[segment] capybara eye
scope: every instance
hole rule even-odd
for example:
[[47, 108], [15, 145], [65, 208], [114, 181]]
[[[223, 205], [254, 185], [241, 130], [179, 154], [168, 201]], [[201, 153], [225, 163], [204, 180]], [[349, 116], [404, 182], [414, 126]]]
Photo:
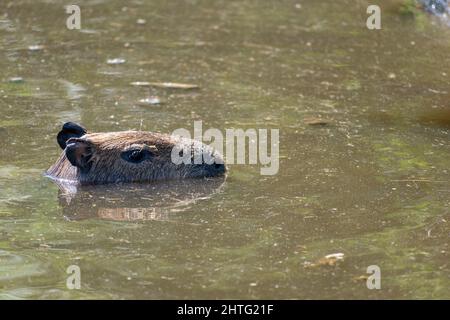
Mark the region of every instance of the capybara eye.
[[129, 157], [131, 159], [129, 160], [138, 161], [142, 158], [142, 153], [139, 151], [133, 151], [130, 155]]
[[138, 163], [146, 159], [146, 152], [143, 150], [128, 150], [130, 151], [123, 152], [121, 156], [122, 158], [123, 159], [129, 162], [136, 163]]

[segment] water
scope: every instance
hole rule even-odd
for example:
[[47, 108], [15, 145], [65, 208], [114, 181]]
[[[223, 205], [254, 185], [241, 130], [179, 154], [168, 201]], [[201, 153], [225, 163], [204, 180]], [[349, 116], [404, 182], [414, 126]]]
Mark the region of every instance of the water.
[[[382, 6], [382, 31], [370, 31], [365, 28], [366, 1], [217, 1], [168, 2], [164, 1], [81, 1], [82, 31], [69, 30], [64, 26], [67, 15], [59, 1], [2, 1], [0, 5], [0, 109], [0, 298], [142, 298], [449, 298], [449, 233], [450, 153], [449, 134], [450, 32], [446, 24], [425, 14], [398, 14], [398, 0], [385, 1]], [[135, 129], [170, 132], [178, 128], [192, 129], [194, 120], [202, 120], [205, 128], [280, 128], [280, 170], [276, 176], [260, 176], [259, 166], [232, 165], [226, 180], [89, 188], [67, 195], [42, 174], [60, 155], [56, 135], [64, 121], [77, 121], [93, 132]], [[188, 91], [143, 88], [129, 85], [138, 81], [192, 83], [201, 89]], [[363, 276], [370, 264], [381, 267], [382, 290], [368, 290]], [[81, 290], [68, 290], [66, 269], [73, 264], [81, 268]], [[334, 266], [305, 267], [331, 253], [344, 253], [345, 260]], [[322, 117], [332, 121], [324, 126], [311, 126], [303, 122], [307, 117]], [[138, 102], [151, 96], [161, 99], [161, 105], [143, 105]], [[123, 59], [121, 64], [107, 64], [108, 59]], [[8, 82], [8, 78], [19, 77], [23, 80]]]

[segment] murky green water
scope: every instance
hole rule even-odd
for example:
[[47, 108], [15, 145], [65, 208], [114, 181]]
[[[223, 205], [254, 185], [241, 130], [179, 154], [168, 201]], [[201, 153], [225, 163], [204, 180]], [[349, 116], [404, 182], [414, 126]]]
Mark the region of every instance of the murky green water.
[[[64, 2], [47, 0], [1, 1], [0, 6], [0, 205], [0, 298], [324, 298], [450, 298], [449, 284], [450, 154], [449, 129], [444, 118], [439, 124], [422, 120], [450, 107], [450, 29], [432, 17], [400, 15], [392, 9], [398, 1], [385, 1], [382, 5], [382, 31], [368, 31], [365, 26], [367, 2], [350, 0], [304, 1], [126, 1], [78, 1], [81, 8], [82, 30], [67, 30]], [[203, 120], [204, 128], [280, 128], [280, 172], [274, 176], [260, 176], [258, 166], [232, 165], [226, 180], [200, 182], [90, 188], [80, 191], [73, 199], [58, 195], [58, 186], [41, 175], [60, 154], [55, 137], [64, 121], [82, 122], [90, 131], [115, 131], [137, 129], [170, 132], [177, 128], [192, 129], [194, 120]], [[169, 81], [199, 84], [200, 91], [153, 90], [165, 104], [141, 107], [137, 102], [149, 94], [147, 89], [129, 85], [134, 81]], [[363, 277], [369, 264], [381, 267], [381, 290], [368, 290]], [[81, 290], [68, 290], [66, 269], [73, 264], [81, 268]], [[334, 266], [304, 267], [326, 255], [344, 252], [345, 260]], [[327, 126], [308, 126], [303, 119], [321, 116], [332, 121]], [[123, 65], [107, 65], [106, 59], [125, 58]], [[28, 45], [44, 44], [44, 50], [30, 51]], [[7, 82], [10, 77], [23, 77], [23, 83]], [[137, 19], [146, 19], [146, 24], [136, 23]]]

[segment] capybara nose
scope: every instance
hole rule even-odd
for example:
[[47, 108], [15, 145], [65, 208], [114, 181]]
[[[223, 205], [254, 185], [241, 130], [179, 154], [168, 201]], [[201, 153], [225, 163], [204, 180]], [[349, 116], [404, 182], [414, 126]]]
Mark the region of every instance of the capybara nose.
[[222, 163], [213, 163], [211, 164], [204, 164], [204, 170], [206, 171], [206, 175], [209, 176], [213, 177], [214, 176], [219, 176], [224, 174], [226, 170], [226, 166]]
[[65, 149], [65, 153], [67, 158], [70, 162], [70, 163], [75, 166], [77, 165], [76, 156], [77, 147], [76, 149], [76, 143], [71, 143], [67, 145]]
[[225, 164], [221, 163], [215, 163], [211, 165], [214, 167], [213, 169], [216, 173], [221, 174], [225, 173], [226, 169]]

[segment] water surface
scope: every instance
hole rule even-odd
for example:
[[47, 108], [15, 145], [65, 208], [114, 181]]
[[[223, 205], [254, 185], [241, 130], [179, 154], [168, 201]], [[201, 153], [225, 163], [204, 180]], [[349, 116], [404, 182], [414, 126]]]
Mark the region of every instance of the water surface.
[[[138, 1], [81, 1], [82, 31], [66, 29], [64, 3], [50, 0], [1, 1], [0, 6], [0, 244], [0, 297], [9, 299], [90, 298], [160, 299], [169, 298], [363, 298], [449, 298], [450, 119], [443, 117], [450, 106], [450, 32], [445, 23], [428, 15], [398, 14], [398, 0], [382, 2], [382, 30], [370, 31], [365, 27], [367, 2], [350, 0], [302, 1]], [[61, 153], [55, 138], [63, 122], [76, 120], [92, 131], [116, 131], [134, 129], [170, 132], [178, 128], [192, 129], [194, 120], [202, 120], [205, 128], [274, 128], [280, 130], [280, 170], [276, 176], [260, 176], [259, 166], [231, 165], [227, 180], [184, 183], [87, 188], [72, 198], [63, 197], [56, 184], [41, 175]], [[151, 89], [130, 86], [133, 81], [166, 81], [199, 84], [200, 91]], [[379, 265], [382, 276], [382, 290], [368, 290], [364, 278], [368, 265]], [[78, 264], [82, 274], [82, 289], [69, 291], [66, 286], [66, 268]], [[345, 260], [334, 266], [305, 267], [331, 253], [344, 253]], [[321, 117], [332, 121], [326, 126], [310, 126], [303, 121], [309, 117]], [[160, 105], [141, 106], [139, 100], [155, 94], [164, 102]], [[125, 64], [109, 65], [107, 59], [125, 59]], [[28, 50], [31, 45], [44, 45], [43, 50]], [[9, 82], [10, 77], [23, 77], [23, 81]]]

